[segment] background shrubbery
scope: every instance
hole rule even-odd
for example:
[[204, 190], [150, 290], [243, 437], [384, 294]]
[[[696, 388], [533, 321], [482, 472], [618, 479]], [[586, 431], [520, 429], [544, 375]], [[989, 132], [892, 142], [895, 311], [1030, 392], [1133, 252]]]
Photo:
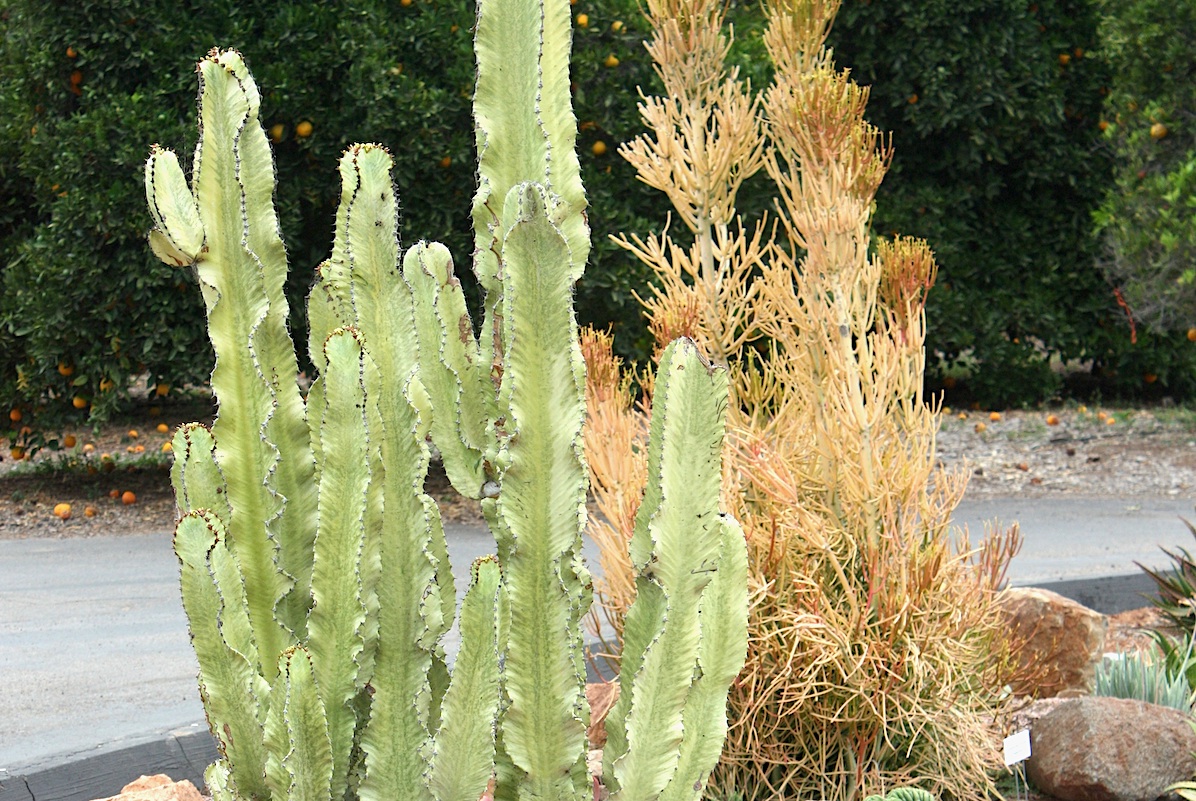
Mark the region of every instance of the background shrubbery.
[[[8, 432], [35, 445], [66, 421], [104, 415], [122, 402], [129, 378], [175, 386], [205, 379], [211, 364], [199, 300], [188, 274], [163, 267], [148, 254], [141, 164], [153, 140], [185, 152], [195, 145], [186, 123], [194, 113], [193, 62], [214, 44], [241, 48], [263, 87], [266, 125], [277, 126], [278, 204], [293, 267], [289, 290], [296, 308], [328, 246], [336, 198], [335, 161], [344, 146], [358, 140], [381, 141], [395, 153], [405, 240], [441, 239], [463, 264], [469, 260], [468, 203], [474, 189], [471, 120], [473, 3], [463, 0], [207, 3], [185, 8], [158, 0], [71, 3], [0, 0], [0, 288], [0, 407], [20, 406], [31, 433]], [[833, 35], [837, 59], [873, 90], [870, 121], [894, 133], [895, 163], [878, 197], [876, 231], [925, 236], [936, 250], [942, 273], [929, 305], [929, 347], [943, 358], [932, 384], [950, 378], [986, 404], [1031, 403], [1060, 391], [1050, 360], [1077, 360], [1088, 366], [1096, 389], [1142, 396], [1188, 396], [1196, 386], [1196, 347], [1184, 334], [1196, 322], [1191, 275], [1193, 159], [1192, 10], [1155, 0], [1109, 3], [1102, 29], [1099, 0], [846, 0]], [[578, 0], [574, 65], [575, 105], [596, 250], [577, 298], [583, 322], [613, 325], [619, 354], [643, 359], [649, 343], [632, 291], [643, 291], [647, 272], [606, 238], [611, 232], [660, 230], [668, 211], [617, 154], [617, 145], [640, 131], [635, 86], [656, 86], [643, 46], [645, 27], [633, 0]], [[734, 53], [758, 86], [768, 76], [759, 56], [760, 13], [752, 3], [736, 3], [730, 13], [739, 37]], [[1097, 263], [1109, 254], [1136, 320], [1136, 344], [1125, 312]], [[1102, 135], [1105, 103], [1138, 105]], [[739, 205], [749, 218], [762, 212], [748, 186]], [[1167, 137], [1150, 139], [1150, 120], [1167, 125]], [[1104, 241], [1091, 218], [1101, 201]], [[1142, 237], [1158, 227], [1167, 238]]]
[[[1106, 11], [1099, 34], [1112, 77], [1103, 124], [1108, 151], [1113, 155], [1113, 175], [1096, 218], [1104, 237], [1101, 262], [1111, 280], [1124, 288], [1125, 297], [1141, 321], [1171, 342], [1181, 342], [1196, 323], [1196, 46], [1196, 5], [1155, 0], [1107, 0], [1101, 4]], [[1189, 386], [1193, 378], [1190, 360], [1178, 371]], [[1174, 382], [1166, 364], [1159, 371], [1161, 382]]]

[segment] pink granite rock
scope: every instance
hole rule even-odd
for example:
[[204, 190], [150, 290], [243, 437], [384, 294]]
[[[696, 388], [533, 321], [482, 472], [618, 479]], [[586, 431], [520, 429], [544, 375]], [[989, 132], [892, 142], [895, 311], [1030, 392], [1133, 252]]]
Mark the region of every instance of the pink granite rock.
[[1140, 701], [1102, 697], [1086, 697], [1067, 700], [1034, 724], [1032, 731], [1032, 755], [1027, 763], [1027, 777], [1039, 790], [1063, 801], [1154, 801], [1169, 784], [1196, 776], [1196, 734], [1190, 724], [1191, 718], [1180, 711]]
[[123, 787], [121, 794], [96, 801], [200, 801], [204, 798], [190, 781], [186, 780], [175, 782], [166, 774], [157, 774], [152, 776], [143, 776]]
[[1002, 605], [1007, 618], [1010, 636], [1022, 644], [1018, 657], [1022, 666], [1018, 674], [1027, 678], [1013, 686], [1014, 694], [1044, 698], [1061, 695], [1072, 696], [1089, 692], [1093, 686], [1096, 668], [1103, 656], [1108, 620], [1105, 616], [1054, 592], [1037, 588], [1012, 588], [1007, 590]]

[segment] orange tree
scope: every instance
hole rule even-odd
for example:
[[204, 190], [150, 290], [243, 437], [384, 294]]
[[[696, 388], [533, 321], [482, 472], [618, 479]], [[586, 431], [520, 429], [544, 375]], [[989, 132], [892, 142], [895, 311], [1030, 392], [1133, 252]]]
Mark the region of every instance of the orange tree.
[[1050, 356], [1094, 359], [1098, 370], [1114, 357], [1109, 351], [1130, 346], [1130, 333], [1112, 291], [1095, 265], [1097, 248], [1090, 217], [1111, 174], [1108, 158], [1096, 149], [1107, 67], [1091, 55], [1097, 43], [1097, 16], [1092, 0], [846, 0], [830, 37], [837, 59], [873, 90], [868, 119], [893, 134], [894, 162], [877, 198], [876, 227], [879, 232], [900, 231], [932, 241], [940, 268], [939, 284], [927, 303], [928, 349], [943, 360], [929, 364], [932, 380], [946, 369], [976, 363], [964, 384], [977, 400], [996, 405], [1044, 400], [1060, 389], [1049, 367]]
[[[469, 0], [208, 3], [185, 8], [160, 0], [128, 0], [119, 3], [6, 0], [0, 7], [7, 43], [0, 51], [0, 391], [0, 436], [28, 451], [56, 442], [63, 425], [101, 419], [127, 402], [131, 387], [204, 383], [213, 365], [200, 303], [187, 288], [189, 278], [154, 260], [144, 242], [150, 224], [141, 183], [144, 143], [155, 140], [183, 152], [195, 146], [186, 124], [194, 107], [193, 62], [215, 43], [239, 48], [256, 71], [279, 176], [276, 201], [292, 267], [288, 291], [296, 336], [303, 337], [302, 303], [316, 265], [328, 255], [327, 223], [334, 215], [340, 189], [329, 180], [342, 149], [353, 141], [381, 141], [393, 151], [405, 226], [448, 244], [458, 263], [467, 263], [472, 244], [468, 216], [459, 213], [475, 190], [470, 100], [474, 89], [471, 32], [476, 10]], [[581, 1], [573, 7], [588, 23], [575, 29], [573, 68], [584, 181], [590, 191], [598, 268], [577, 292], [582, 322], [621, 321], [630, 350], [647, 341], [628, 289], [639, 280], [632, 270], [600, 269], [615, 253], [600, 231], [648, 227], [655, 208], [615, 149], [638, 124], [635, 95], [622, 87], [650, 82], [651, 68], [641, 46], [645, 26], [633, 0]], [[6, 413], [21, 410], [19, 425]]]
[[175, 4], [150, 0], [116, 3], [6, 3], [7, 36], [0, 131], [8, 166], [1, 195], [10, 199], [0, 220], [0, 244], [5, 256], [0, 297], [0, 329], [5, 340], [0, 368], [0, 405], [22, 407], [25, 429], [9, 434], [28, 448], [54, 442], [54, 433], [66, 420], [100, 419], [120, 406], [136, 376], [153, 387], [206, 381], [212, 358], [203, 326], [202, 308], [188, 287], [188, 277], [155, 261], [144, 242], [149, 223], [140, 176], [145, 142], [156, 139], [185, 151], [196, 144], [185, 123], [194, 106], [193, 61], [215, 43], [234, 44], [262, 63], [263, 100], [281, 177], [277, 204], [297, 277], [289, 288], [293, 300], [307, 292], [312, 268], [328, 250], [323, 232], [339, 190], [327, 181], [295, 180], [312, 169], [327, 175], [344, 145], [369, 133], [399, 144], [398, 180], [410, 188], [405, 211], [422, 229], [447, 238], [465, 223], [450, 216], [441, 197], [472, 192], [469, 164], [470, 27], [474, 14], [466, 2], [439, 2], [431, 14], [426, 4], [217, 2], [182, 10]]
[[1196, 384], [1196, 344], [1187, 337], [1191, 329], [1196, 340], [1196, 147], [1196, 8], [1190, 3], [1170, 3], [1157, 0], [1120, 0], [1101, 3], [1101, 56], [1110, 64], [1112, 77], [1102, 120], [1107, 150], [1113, 155], [1114, 177], [1095, 218], [1103, 237], [1102, 263], [1110, 280], [1117, 286], [1146, 331], [1141, 343], [1148, 356], [1140, 370], [1125, 369], [1129, 381], [1152, 375], [1165, 388]]

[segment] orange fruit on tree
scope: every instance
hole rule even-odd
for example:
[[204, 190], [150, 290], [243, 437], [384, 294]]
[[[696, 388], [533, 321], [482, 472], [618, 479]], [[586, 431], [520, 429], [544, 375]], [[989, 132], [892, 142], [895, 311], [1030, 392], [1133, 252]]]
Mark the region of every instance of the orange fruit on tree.
[[1067, 53], [1063, 53], [1058, 56], [1058, 61], [1061, 66], [1066, 66], [1070, 63], [1071, 59], [1071, 55]]
[[161, 448], [163, 453], [171, 453], [173, 449], [172, 442], [164, 442]]
[[74, 408], [82, 410], [88, 407], [89, 403], [86, 398], [79, 396], [75, 396], [72, 400], [72, 404]]
[[70, 377], [74, 371], [74, 366], [66, 362], [58, 362], [57, 369], [58, 373], [64, 377]]
[[305, 120], [296, 125], [295, 132], [296, 136], [300, 138], [306, 138], [312, 135], [313, 130], [313, 126], [311, 122]]
[[1159, 140], [1167, 136], [1168, 130], [1164, 124], [1155, 122], [1150, 129], [1150, 135], [1152, 139]]
[[1196, 342], [1196, 327], [1192, 327], [1187, 330], [1186, 335], [1187, 339], [1192, 342]]
[[67, 58], [72, 59], [76, 58], [78, 54], [76, 49], [72, 46], [68, 46], [66, 49], [66, 54]]
[[285, 134], [285, 126], [281, 123], [277, 123], [270, 127], [269, 132], [269, 136], [272, 142], [279, 144], [282, 140]]
[[170, 384], [164, 383], [158, 383], [155, 388], [155, 395], [159, 397], [164, 397], [169, 393], [170, 389]]
[[53, 509], [53, 514], [57, 517], [63, 520], [68, 520], [71, 516], [71, 504], [63, 502], [55, 505]]
[[157, 432], [164, 434], [169, 432], [169, 426], [164, 423], [159, 423], [156, 428]]
[[583, 13], [576, 15], [576, 23], [579, 27], [583, 28], [588, 27], [589, 22], [588, 15]]
[[1143, 381], [1147, 384], [1153, 384], [1157, 382], [1158, 378], [1157, 374], [1151, 373], [1146, 373], [1143, 377]]
[[1099, 131], [1105, 132], [1109, 127], [1109, 122], [1105, 120], [1101, 120], [1098, 124]]
[[114, 389], [115, 385], [115, 381], [106, 377], [99, 382], [99, 388], [101, 392], [108, 392]]
[[76, 437], [72, 434], [66, 434], [63, 439], [63, 443], [64, 447], [69, 448], [74, 448], [77, 442]]
[[451, 156], [445, 155], [439, 162], [439, 166], [444, 169], [450, 168], [452, 162]]
[[605, 142], [599, 139], [598, 141], [594, 142], [591, 148], [592, 153], [596, 156], [602, 156], [606, 154], [607, 150], [607, 146]]
[[122, 504], [127, 505], [132, 505], [136, 503], [136, 495], [131, 491], [124, 491], [121, 496], [121, 500]]
[[611, 24], [611, 28], [612, 32], [618, 33], [622, 31], [625, 26], [624, 22], [620, 20], [616, 20]]
[[603, 65], [608, 68], [613, 68], [618, 66], [620, 62], [618, 58], [614, 55], [610, 53], [603, 62]]
[[15, 408], [10, 409], [9, 416], [10, 421], [15, 423], [21, 421], [23, 415], [19, 408], [13, 407]]

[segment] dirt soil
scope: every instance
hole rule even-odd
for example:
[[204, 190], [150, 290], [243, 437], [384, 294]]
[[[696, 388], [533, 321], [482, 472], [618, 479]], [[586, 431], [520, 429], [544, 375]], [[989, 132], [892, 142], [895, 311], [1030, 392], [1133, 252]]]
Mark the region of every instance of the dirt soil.
[[937, 443], [940, 462], [948, 468], [967, 470], [970, 474], [967, 497], [1087, 495], [1097, 497], [1167, 497], [1192, 498], [1196, 504], [1196, 411], [1161, 407], [1147, 410], [1104, 409], [1081, 406], [1053, 411], [1017, 411], [995, 414], [987, 411], [945, 412]]
[[[1053, 411], [1011, 411], [993, 417], [991, 412], [946, 410], [936, 445], [942, 466], [970, 472], [968, 497], [1087, 495], [1095, 496], [1192, 498], [1196, 506], [1196, 411], [1160, 408], [1152, 410], [1097, 409], [1080, 406]], [[178, 425], [195, 420], [211, 423], [203, 408], [192, 405], [164, 407], [157, 416], [147, 411], [104, 425], [94, 432], [88, 427], [62, 433], [76, 436], [76, 446], [68, 451], [42, 451], [31, 460], [15, 462], [5, 453], [0, 461], [0, 538], [55, 537], [171, 532], [177, 515], [169, 480], [170, 455], [161, 451]], [[478, 505], [453, 493], [442, 472], [432, 469], [427, 488], [440, 502], [446, 520], [481, 520]], [[55, 505], [70, 503], [70, 517], [64, 520], [54, 516]], [[121, 499], [126, 490], [135, 493], [135, 503], [125, 505]]]
[[[29, 459], [14, 462], [6, 451], [0, 455], [0, 539], [41, 537], [50, 538], [132, 534], [164, 533], [173, 531], [178, 515], [169, 473], [172, 456], [162, 451], [179, 425], [195, 421], [212, 423], [204, 408], [187, 405], [179, 408], [163, 407], [159, 414], [141, 413], [105, 424], [95, 431], [87, 427], [61, 432], [76, 436], [75, 448], [60, 451], [42, 450]], [[439, 502], [444, 520], [481, 522], [480, 505], [453, 492], [442, 471], [432, 468], [425, 488]], [[56, 505], [70, 504], [70, 516], [63, 520], [54, 514]], [[125, 492], [133, 492], [133, 503], [124, 503]]]

